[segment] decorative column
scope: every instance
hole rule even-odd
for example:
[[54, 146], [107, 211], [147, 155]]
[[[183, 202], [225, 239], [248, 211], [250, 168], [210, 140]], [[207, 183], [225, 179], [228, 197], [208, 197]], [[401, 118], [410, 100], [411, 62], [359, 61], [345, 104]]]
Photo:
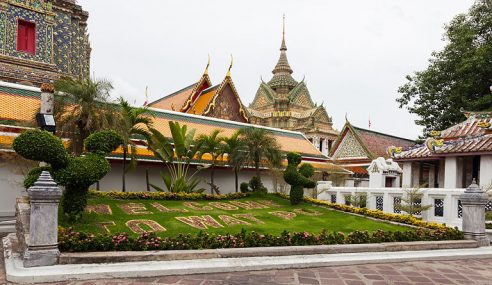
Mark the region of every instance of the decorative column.
[[412, 183], [412, 172], [413, 174], [412, 167], [412, 162], [404, 162], [403, 165], [402, 185], [402, 187], [410, 188], [413, 186]]
[[492, 155], [481, 155], [480, 160], [480, 176], [479, 180], [480, 186], [485, 187], [486, 187], [492, 184]]
[[53, 85], [45, 83], [44, 82], [41, 86], [41, 98], [40, 113], [43, 114], [49, 114], [53, 115], [54, 103], [54, 89]]
[[49, 172], [43, 171], [34, 185], [27, 190], [31, 206], [30, 223], [28, 247], [24, 254], [24, 267], [48, 266], [57, 264], [60, 253], [58, 247], [58, 204], [62, 195], [62, 191], [53, 180]]
[[458, 164], [457, 157], [447, 157], [445, 158], [444, 181], [444, 188], [451, 189], [459, 188], [458, 187], [458, 177], [457, 179], [458, 173]]
[[484, 193], [476, 183], [474, 178], [472, 183], [460, 197], [463, 211], [462, 218], [462, 228], [464, 233], [465, 239], [476, 240], [480, 246], [490, 246], [490, 241], [485, 234], [485, 205], [488, 201], [488, 197], [486, 193]]

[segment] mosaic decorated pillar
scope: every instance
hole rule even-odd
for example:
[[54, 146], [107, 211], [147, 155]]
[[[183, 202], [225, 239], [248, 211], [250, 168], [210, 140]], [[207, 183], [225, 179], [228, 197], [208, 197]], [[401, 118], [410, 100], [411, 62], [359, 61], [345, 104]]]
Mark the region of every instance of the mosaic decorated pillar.
[[490, 242], [485, 233], [485, 206], [488, 201], [488, 197], [486, 193], [484, 193], [476, 183], [474, 178], [472, 183], [459, 198], [461, 201], [463, 211], [462, 216], [462, 228], [466, 239], [479, 241], [479, 246], [489, 246]]
[[58, 247], [58, 204], [62, 195], [62, 191], [53, 180], [49, 172], [43, 171], [38, 179], [33, 186], [28, 189], [28, 193], [31, 206], [29, 237], [27, 248], [24, 254], [24, 258], [23, 262], [25, 267], [49, 266], [57, 264], [60, 253]]

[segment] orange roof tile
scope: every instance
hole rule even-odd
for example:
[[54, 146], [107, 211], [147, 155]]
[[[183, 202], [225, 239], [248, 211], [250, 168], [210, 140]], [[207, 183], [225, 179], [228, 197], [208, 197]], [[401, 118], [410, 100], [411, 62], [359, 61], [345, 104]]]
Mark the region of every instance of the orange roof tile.
[[197, 83], [194, 83], [182, 89], [164, 97], [148, 104], [149, 107], [157, 108], [161, 109], [170, 110], [175, 110], [179, 111], [189, 97], [193, 91]]
[[216, 92], [219, 85], [215, 85], [217, 86], [214, 86], [204, 90], [199, 96], [197, 100], [193, 103], [193, 106], [189, 109], [187, 113], [201, 115], [209, 104]]

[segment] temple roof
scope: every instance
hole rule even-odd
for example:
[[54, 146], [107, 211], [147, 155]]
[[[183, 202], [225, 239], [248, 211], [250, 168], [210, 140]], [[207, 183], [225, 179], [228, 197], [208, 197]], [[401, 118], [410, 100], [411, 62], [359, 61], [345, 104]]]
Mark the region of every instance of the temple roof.
[[416, 144], [410, 147], [398, 149], [399, 145], [395, 145], [393, 157], [398, 160], [433, 159], [438, 159], [443, 156], [448, 155], [470, 153], [488, 153], [492, 152], [492, 112], [463, 112], [467, 118], [466, 120], [442, 131], [435, 131], [431, 132], [432, 137], [427, 138], [424, 144]]
[[[352, 160], [357, 159], [372, 160], [379, 157], [383, 157], [388, 158], [387, 147], [395, 145], [409, 146], [414, 144], [414, 141], [407, 139], [386, 134], [353, 126], [350, 122], [347, 121], [339, 136], [335, 142], [329, 154], [336, 159], [340, 159], [347, 158]], [[342, 154], [348, 149], [355, 156], [347, 157]], [[344, 141], [349, 135], [349, 133], [352, 140]], [[358, 152], [353, 150], [358, 147]], [[347, 145], [341, 143], [346, 141]]]
[[[248, 127], [263, 128], [271, 131], [276, 140], [280, 145], [282, 151], [287, 152], [292, 151], [297, 152], [303, 155], [304, 159], [310, 159], [318, 164], [329, 163], [329, 159], [311, 144], [302, 133], [254, 125], [209, 117], [201, 116], [174, 111], [153, 108], [149, 108], [155, 115], [154, 122], [154, 126], [167, 137], [172, 137], [168, 125], [168, 121], [175, 121], [187, 125], [189, 129], [196, 129], [196, 135], [207, 134], [216, 129], [222, 130], [221, 135], [229, 136], [241, 128]], [[34, 115], [39, 109], [41, 93], [39, 88], [28, 87], [16, 84], [11, 84], [0, 82], [0, 114], [2, 114], [2, 119], [14, 122], [21, 122], [34, 121]], [[3, 149], [10, 148], [13, 138], [24, 129], [9, 123], [7, 126], [4, 120], [0, 132], [0, 142]]]
[[163, 97], [154, 101], [149, 103], [148, 106], [156, 108], [172, 110], [180, 110], [188, 98], [189, 98], [198, 82], [196, 82], [179, 90]]

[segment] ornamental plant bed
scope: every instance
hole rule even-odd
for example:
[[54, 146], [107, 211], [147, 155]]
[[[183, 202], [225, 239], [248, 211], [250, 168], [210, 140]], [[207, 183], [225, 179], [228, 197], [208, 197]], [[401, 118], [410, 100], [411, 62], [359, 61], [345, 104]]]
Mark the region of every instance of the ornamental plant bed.
[[[111, 193], [91, 192], [83, 218], [74, 223], [70, 223], [60, 215], [59, 245], [62, 251], [140, 250], [161, 249], [190, 249], [243, 247], [366, 243], [377, 242], [462, 239], [462, 235], [459, 231], [434, 224], [419, 224], [416, 219], [398, 221], [419, 226], [427, 226], [433, 229], [413, 228], [374, 220], [329, 209], [330, 205], [323, 205], [322, 201], [315, 200], [294, 206], [283, 196], [269, 194], [263, 196], [240, 194], [217, 196], [198, 194], [142, 193]], [[358, 214], [364, 214], [357, 210], [352, 210]]]

